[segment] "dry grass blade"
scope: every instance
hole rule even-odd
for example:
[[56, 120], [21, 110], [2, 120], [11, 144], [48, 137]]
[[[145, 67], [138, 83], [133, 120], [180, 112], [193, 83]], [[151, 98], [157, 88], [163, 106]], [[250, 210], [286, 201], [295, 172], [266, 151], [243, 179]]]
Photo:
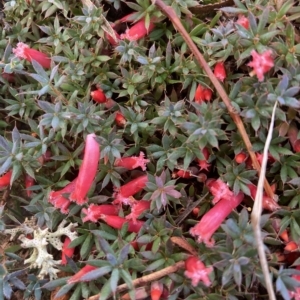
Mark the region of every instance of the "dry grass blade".
[[257, 191], [254, 204], [253, 209], [251, 216], [251, 219], [256, 241], [257, 245], [260, 262], [264, 276], [267, 289], [269, 295], [269, 299], [276, 300], [275, 294], [273, 288], [269, 272], [268, 264], [265, 252], [264, 245], [261, 232], [260, 224], [262, 208], [263, 194], [263, 189], [264, 181], [266, 170], [268, 155], [268, 151], [272, 137], [275, 115], [277, 105], [277, 101], [273, 108], [272, 116], [268, 134], [265, 145], [263, 155], [263, 159], [259, 178]]

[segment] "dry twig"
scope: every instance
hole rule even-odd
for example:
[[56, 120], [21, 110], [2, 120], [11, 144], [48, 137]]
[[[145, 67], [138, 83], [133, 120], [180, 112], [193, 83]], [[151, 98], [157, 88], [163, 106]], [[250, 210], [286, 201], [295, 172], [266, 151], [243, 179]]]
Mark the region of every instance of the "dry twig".
[[266, 257], [262, 235], [260, 225], [262, 208], [263, 196], [263, 183], [266, 171], [267, 162], [268, 156], [268, 151], [272, 137], [275, 115], [277, 104], [276, 102], [273, 109], [271, 121], [269, 130], [265, 145], [263, 154], [263, 158], [260, 175], [258, 183], [257, 191], [251, 216], [252, 226], [254, 231], [260, 262], [262, 269], [266, 285], [270, 300], [276, 300], [275, 294], [273, 289], [273, 285], [270, 277], [267, 259]]
[[[184, 267], [185, 263], [184, 261], [179, 261], [181, 262], [178, 262], [172, 266], [170, 266], [158, 271], [134, 280], [132, 282], [133, 287], [134, 287], [148, 283], [159, 279], [169, 274], [177, 272], [180, 269]], [[129, 288], [127, 284], [122, 284], [117, 287], [116, 292], [117, 293], [119, 293], [128, 289]], [[87, 300], [98, 300], [101, 294], [97, 294], [88, 298]]]

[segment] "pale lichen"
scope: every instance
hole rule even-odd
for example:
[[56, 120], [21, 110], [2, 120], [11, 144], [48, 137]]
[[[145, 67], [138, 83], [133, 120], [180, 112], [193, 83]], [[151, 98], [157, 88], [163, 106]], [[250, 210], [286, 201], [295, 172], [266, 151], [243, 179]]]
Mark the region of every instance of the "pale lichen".
[[[68, 236], [72, 242], [77, 237], [77, 233], [71, 229], [79, 225], [76, 223], [71, 223], [65, 227], [66, 221], [64, 220], [60, 223], [56, 231], [50, 233], [48, 227], [42, 230], [36, 226], [36, 219], [26, 219], [24, 223], [17, 227], [13, 229], [7, 229], [3, 232], [11, 235], [10, 241], [19, 233], [23, 233], [18, 237], [22, 242], [21, 247], [26, 248], [33, 248], [33, 251], [30, 257], [24, 261], [25, 264], [29, 263], [29, 268], [40, 268], [39, 278], [44, 278], [44, 276], [49, 275], [50, 280], [57, 279], [57, 274], [60, 270], [55, 267], [61, 265], [61, 260], [54, 260], [52, 255], [48, 253], [47, 249], [47, 245], [51, 244], [55, 248], [58, 250], [62, 250], [63, 243], [60, 241], [61, 236]], [[29, 233], [33, 237], [26, 237]]]

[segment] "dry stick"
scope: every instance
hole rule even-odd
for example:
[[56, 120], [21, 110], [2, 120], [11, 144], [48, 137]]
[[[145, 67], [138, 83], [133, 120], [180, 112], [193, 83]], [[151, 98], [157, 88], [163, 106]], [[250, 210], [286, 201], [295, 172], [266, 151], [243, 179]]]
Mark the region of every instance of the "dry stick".
[[[174, 26], [180, 33], [194, 55], [196, 59], [200, 65], [204, 70], [219, 94], [221, 98], [225, 104], [228, 110], [231, 117], [235, 123], [240, 133], [251, 158], [254, 167], [260, 174], [260, 165], [257, 159], [255, 154], [252, 149], [252, 145], [246, 131], [241, 119], [239, 115], [233, 107], [229, 98], [223, 87], [213, 73], [205, 60], [203, 56], [198, 49], [181, 23], [180, 19], [178, 17], [172, 7], [168, 6], [161, 0], [151, 0], [153, 4], [159, 7], [163, 12], [172, 22]], [[264, 187], [266, 192], [269, 197], [274, 198], [274, 194], [267, 180], [264, 178]]]
[[269, 130], [265, 144], [262, 163], [261, 171], [258, 183], [257, 191], [251, 216], [252, 225], [257, 245], [260, 262], [262, 269], [266, 285], [270, 300], [276, 300], [275, 294], [274, 292], [272, 283], [269, 272], [268, 264], [265, 252], [262, 234], [261, 235], [261, 230], [260, 225], [262, 208], [263, 196], [263, 184], [266, 171], [267, 162], [268, 156], [268, 151], [272, 137], [273, 129], [274, 125], [275, 113], [277, 105], [277, 102], [276, 102], [273, 109], [271, 121]]
[[[157, 280], [169, 274], [177, 272], [180, 269], [184, 267], [185, 263], [184, 261], [176, 262], [173, 266], [167, 267], [163, 269], [158, 271], [134, 280], [132, 282], [133, 287]], [[117, 293], [127, 290], [129, 288], [127, 284], [122, 284], [117, 287], [116, 292]], [[87, 300], [98, 300], [101, 294], [97, 294], [88, 298]]]

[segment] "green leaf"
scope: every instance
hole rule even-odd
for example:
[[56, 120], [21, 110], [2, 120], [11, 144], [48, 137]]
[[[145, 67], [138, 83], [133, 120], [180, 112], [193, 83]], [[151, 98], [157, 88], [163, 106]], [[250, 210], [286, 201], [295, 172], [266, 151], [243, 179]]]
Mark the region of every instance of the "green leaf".
[[82, 258], [83, 259], [87, 258], [89, 255], [92, 248], [94, 244], [94, 236], [92, 234], [88, 234], [81, 248], [80, 249], [80, 254]]
[[91, 271], [81, 277], [80, 281], [90, 281], [98, 279], [98, 278], [111, 272], [112, 268], [111, 266], [105, 266]]

